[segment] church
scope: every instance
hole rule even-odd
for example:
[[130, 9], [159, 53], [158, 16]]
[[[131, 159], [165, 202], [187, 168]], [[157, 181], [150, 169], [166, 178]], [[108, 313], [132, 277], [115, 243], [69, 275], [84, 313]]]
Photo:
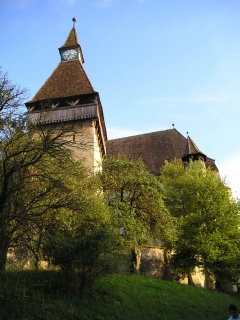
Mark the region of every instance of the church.
[[[218, 171], [214, 161], [201, 151], [189, 136], [186, 138], [174, 128], [167, 130], [154, 132], [111, 140], [107, 140], [107, 131], [104, 118], [103, 108], [101, 102], [99, 93], [95, 91], [83, 67], [84, 59], [82, 50], [79, 43], [75, 26], [76, 19], [73, 17], [73, 26], [64, 44], [59, 48], [60, 58], [59, 64], [32, 99], [25, 104], [28, 110], [28, 118], [34, 123], [40, 123], [49, 128], [60, 128], [64, 125], [71, 127], [72, 132], [68, 137], [78, 146], [74, 152], [75, 159], [85, 159], [85, 163], [93, 173], [97, 171], [102, 160], [109, 155], [115, 156], [124, 154], [132, 160], [136, 160], [141, 158], [144, 162], [148, 171], [155, 175], [160, 175], [160, 169], [166, 160], [170, 161], [176, 158], [181, 158], [185, 163], [190, 159], [203, 161], [206, 167], [210, 167], [214, 170]], [[150, 246], [150, 245], [142, 250], [142, 258], [145, 258], [144, 266], [150, 265], [148, 274], [159, 276], [163, 273], [165, 260], [163, 252], [159, 247]], [[206, 279], [197, 272], [194, 280], [195, 284], [204, 287]], [[90, 147], [86, 148], [81, 148], [82, 137], [86, 137]]]
[[107, 139], [107, 131], [104, 119], [104, 115], [99, 93], [95, 91], [83, 67], [84, 59], [82, 50], [79, 43], [75, 26], [76, 19], [73, 17], [73, 26], [64, 44], [59, 48], [60, 58], [59, 64], [32, 99], [25, 104], [28, 110], [28, 115], [31, 121], [35, 123], [40, 121], [48, 126], [54, 125], [71, 124], [72, 128], [72, 133], [71, 138], [76, 144], [80, 144], [83, 137], [87, 137], [87, 141], [91, 147], [87, 148], [76, 148], [75, 155], [76, 159], [84, 158], [87, 166], [94, 172], [96, 171], [99, 163], [105, 157], [109, 155], [116, 155], [124, 154], [132, 160], [136, 160], [142, 158], [149, 172], [155, 175], [160, 175], [160, 169], [166, 160], [170, 161], [176, 158], [182, 158], [185, 162], [191, 158], [195, 160], [201, 159], [205, 165], [217, 170], [214, 160], [210, 158], [200, 150], [189, 136], [186, 138], [173, 127], [172, 129], [110, 140]]

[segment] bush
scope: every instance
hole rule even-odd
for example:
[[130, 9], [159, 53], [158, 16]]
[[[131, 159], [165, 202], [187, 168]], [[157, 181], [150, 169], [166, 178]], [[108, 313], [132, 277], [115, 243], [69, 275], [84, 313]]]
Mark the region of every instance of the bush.
[[50, 237], [49, 236], [44, 251], [46, 255], [53, 265], [57, 266], [62, 270], [68, 292], [74, 293], [86, 287], [86, 285], [90, 286], [96, 278], [108, 273], [115, 272], [117, 271], [119, 253], [115, 252], [114, 247], [116, 242], [114, 238], [114, 234], [105, 229], [96, 230], [88, 233], [83, 228], [76, 231], [78, 232], [73, 233], [68, 230], [60, 230]]

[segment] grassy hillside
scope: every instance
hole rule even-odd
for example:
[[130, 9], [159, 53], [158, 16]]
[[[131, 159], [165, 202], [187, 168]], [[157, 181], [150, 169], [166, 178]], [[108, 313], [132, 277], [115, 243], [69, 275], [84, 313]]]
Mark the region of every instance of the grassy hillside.
[[170, 319], [179, 320], [193, 319], [204, 320], [228, 319], [228, 305], [234, 302], [240, 309], [240, 294], [227, 295], [222, 293], [212, 292], [206, 290], [171, 282], [159, 280], [142, 276], [111, 276], [100, 279], [92, 292], [80, 297], [75, 295], [71, 297], [66, 295], [61, 291], [61, 287], [54, 285], [54, 279], [57, 275], [44, 272], [33, 274], [26, 272], [17, 275], [15, 274], [0, 282], [0, 319], [4, 320], [17, 319], [28, 320], [32, 319], [59, 320], [65, 319], [68, 320], [74, 319], [89, 320], [140, 320]]
[[205, 320], [228, 319], [228, 305], [231, 303], [239, 304], [240, 300], [240, 295], [236, 294], [230, 296], [222, 293], [212, 292], [206, 290], [171, 282], [158, 280], [152, 278], [130, 276], [126, 277], [114, 277], [102, 279], [101, 284], [101, 288], [105, 288], [97, 292], [94, 305], [94, 312], [102, 316], [90, 319], [121, 319], [142, 320], [159, 319], [164, 320], [170, 319], [179, 320], [192, 319]]

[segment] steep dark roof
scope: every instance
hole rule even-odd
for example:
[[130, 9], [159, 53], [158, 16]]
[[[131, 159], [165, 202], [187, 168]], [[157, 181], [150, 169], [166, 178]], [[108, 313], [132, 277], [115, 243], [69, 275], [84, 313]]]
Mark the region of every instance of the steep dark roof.
[[58, 98], [68, 97], [87, 94], [94, 93], [95, 92], [79, 60], [75, 60], [71, 61], [65, 62], [60, 62], [56, 69], [54, 71], [39, 90], [30, 102], [34, 102], [44, 100], [48, 100]]
[[188, 155], [197, 154], [203, 154], [191, 138], [188, 136], [187, 138], [185, 150], [183, 158], [184, 157]]
[[186, 142], [186, 138], [175, 129], [171, 129], [169, 130], [161, 131], [128, 137], [119, 139], [111, 140], [106, 140], [106, 145], [107, 155], [112, 155], [116, 156], [120, 154], [124, 154], [134, 160], [142, 158], [145, 163], [148, 170], [152, 173], [156, 175], [160, 175], [160, 169], [163, 165], [165, 160], [171, 161], [175, 158], [183, 158]]
[[190, 137], [186, 138], [175, 129], [168, 129], [170, 130], [161, 131], [117, 139], [106, 141], [106, 147], [107, 155], [111, 155], [115, 156], [124, 154], [133, 160], [142, 159], [146, 165], [148, 171], [155, 175], [160, 175], [160, 169], [164, 164], [165, 160], [170, 161], [176, 158], [182, 158], [190, 154], [199, 154], [204, 156], [206, 166], [218, 171], [215, 160], [205, 156], [196, 145]]
[[70, 31], [70, 32], [63, 46], [59, 47], [62, 48], [64, 48], [77, 46], [79, 45], [78, 40], [77, 33], [75, 29], [76, 28], [72, 28]]
[[189, 158], [193, 157], [193, 159], [197, 160], [199, 156], [202, 157], [206, 162], [206, 155], [201, 152], [200, 150], [191, 138], [188, 136], [186, 140], [185, 152], [184, 153], [184, 154], [182, 158], [184, 162], [185, 161], [189, 160]]

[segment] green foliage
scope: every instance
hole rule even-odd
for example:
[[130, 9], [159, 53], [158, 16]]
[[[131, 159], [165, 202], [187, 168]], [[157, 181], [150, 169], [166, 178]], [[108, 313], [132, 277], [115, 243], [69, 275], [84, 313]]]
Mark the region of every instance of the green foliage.
[[99, 180], [95, 177], [86, 177], [79, 180], [79, 176], [75, 175], [71, 177], [71, 182], [68, 189], [73, 191], [74, 197], [71, 198], [72, 205], [71, 210], [65, 208], [60, 211], [56, 217], [55, 224], [45, 232], [43, 249], [45, 254], [53, 265], [60, 267], [65, 275], [65, 280], [69, 285], [69, 290], [73, 293], [92, 283], [98, 277], [103, 275], [107, 272], [112, 272], [117, 270], [118, 259], [119, 253], [115, 252], [118, 247], [118, 239], [119, 235], [111, 228], [111, 216], [107, 206], [99, 189]]
[[[63, 158], [48, 158], [47, 162], [42, 161], [31, 167], [31, 173], [27, 182], [28, 191], [28, 199], [27, 197], [23, 199], [23, 205], [27, 205], [28, 201], [31, 201], [31, 206], [28, 207], [28, 216], [23, 229], [24, 232], [20, 233], [20, 228], [17, 229], [18, 240], [17, 245], [30, 251], [34, 257], [35, 263], [35, 267], [37, 270], [43, 259], [43, 244], [46, 234], [59, 223], [59, 218], [63, 211], [68, 214], [75, 210], [79, 210], [79, 206], [75, 200], [77, 196], [79, 203], [83, 198], [85, 193], [83, 180], [85, 180], [88, 173], [82, 162], [75, 162], [71, 160], [71, 158], [66, 157], [62, 163]], [[82, 187], [83, 191], [80, 197], [79, 193]], [[79, 181], [78, 186], [75, 181]], [[86, 204], [82, 201], [84, 206]]]
[[112, 220], [116, 229], [120, 234], [120, 241], [122, 248], [131, 248], [133, 253], [132, 266], [131, 266], [133, 272], [140, 272], [141, 252], [140, 247], [153, 241], [156, 245], [161, 241], [171, 241], [175, 234], [171, 216], [165, 206], [162, 197], [162, 192], [161, 185], [157, 177], [151, 174], [146, 170], [145, 165], [141, 159], [137, 161], [132, 161], [124, 156], [115, 157], [108, 157], [103, 163], [103, 168], [101, 173], [99, 174], [101, 179], [105, 198], [110, 208], [112, 215]]
[[[6, 260], [6, 254], [12, 238], [12, 234], [18, 219], [17, 213], [18, 209], [17, 201], [18, 203], [20, 189], [22, 188], [22, 178], [26, 173], [27, 167], [24, 155], [31, 149], [32, 145], [28, 146], [25, 138], [27, 134], [23, 128], [25, 128], [25, 123], [19, 112], [19, 108], [26, 97], [27, 90], [11, 83], [7, 74], [3, 72], [0, 67], [0, 275], [5, 268]], [[13, 197], [15, 193], [17, 197]], [[16, 210], [12, 210], [14, 206]], [[31, 162], [34, 161], [32, 157]]]
[[71, 176], [76, 174], [75, 166], [78, 170], [77, 177], [87, 176], [86, 169], [83, 169], [83, 164], [76, 165], [71, 159], [71, 152], [66, 147], [68, 144], [64, 136], [70, 129], [59, 128], [55, 130], [51, 128], [42, 129], [40, 125], [35, 127], [19, 120], [18, 126], [15, 128], [9, 127], [4, 129], [5, 138], [0, 146], [1, 151], [0, 168], [1, 173], [0, 184], [0, 216], [6, 218], [0, 220], [0, 269], [4, 270], [6, 254], [9, 247], [21, 246], [25, 243], [34, 254], [36, 259], [40, 260], [39, 249], [35, 250], [33, 243], [37, 240], [34, 234], [40, 238], [42, 234], [51, 224], [59, 208], [69, 208], [72, 206], [73, 192], [69, 188], [68, 183]]
[[173, 253], [171, 261], [172, 265], [180, 275], [185, 276], [193, 271], [196, 266], [200, 267], [207, 274], [212, 274], [217, 278], [223, 280], [232, 280], [239, 272], [240, 238], [239, 207], [237, 202], [232, 198], [230, 190], [215, 171], [204, 167], [201, 161], [197, 162], [190, 162], [188, 166], [184, 166], [181, 160], [176, 160], [170, 163], [166, 162], [161, 171], [161, 181], [164, 189], [165, 203], [172, 215], [176, 220], [177, 241], [168, 248]]
[[110, 213], [102, 196], [100, 183], [96, 177], [90, 177], [90, 173], [84, 166], [83, 161], [72, 161], [72, 152], [74, 148], [89, 148], [88, 141], [83, 139], [78, 146], [70, 140], [68, 135], [72, 136], [73, 127], [65, 123], [45, 125], [40, 122], [36, 124], [15, 111], [21, 106], [25, 97], [25, 90], [11, 84], [6, 74], [0, 72], [0, 110], [1, 114], [0, 151], [0, 275], [4, 273], [9, 248], [14, 248], [13, 260], [17, 257], [17, 252], [24, 252], [25, 258], [29, 261], [29, 251], [34, 258], [35, 269], [38, 269], [44, 257], [44, 250], [55, 264], [68, 271], [68, 275], [74, 284], [73, 276], [77, 275], [82, 280], [75, 282], [77, 288], [84, 286], [87, 278], [91, 278], [107, 269], [106, 256], [110, 260], [110, 252], [114, 252], [117, 242], [111, 224]]
[[[86, 212], [85, 208], [89, 207], [99, 192], [88, 183], [86, 177], [91, 174], [84, 167], [83, 162], [73, 162], [72, 157], [72, 152], [76, 145], [68, 138], [73, 129], [71, 125], [59, 124], [43, 125], [40, 120], [36, 125], [19, 113], [15, 112], [21, 105], [25, 96], [25, 90], [11, 84], [6, 74], [3, 74], [0, 69], [0, 114], [1, 118], [0, 135], [0, 274], [4, 273], [9, 248], [30, 251], [35, 260], [35, 267], [38, 268], [43, 256], [43, 243], [45, 234], [57, 224], [59, 216], [64, 211], [66, 216], [73, 212]], [[88, 148], [87, 143], [82, 142], [78, 148]]]
[[66, 287], [71, 294], [75, 294], [77, 291], [81, 290], [87, 286], [92, 285], [97, 278], [107, 273], [116, 272], [117, 254], [114, 255], [114, 238], [108, 229], [96, 230], [92, 230], [90, 234], [83, 230], [78, 229], [74, 235], [68, 230], [56, 232], [53, 236], [48, 239], [47, 246], [44, 248], [45, 252], [51, 260], [52, 264], [60, 267], [63, 272]]
[[173, 229], [172, 219], [167, 210], [162, 199], [162, 189], [157, 177], [149, 173], [146, 169], [142, 160], [135, 161], [131, 161], [124, 156], [120, 156], [116, 158], [112, 157], [105, 160], [103, 164], [103, 170], [101, 176], [101, 180], [103, 185], [104, 195], [115, 219], [115, 223], [122, 233], [122, 242], [131, 247], [140, 246], [153, 238], [159, 240], [167, 239], [172, 236], [172, 227]]

